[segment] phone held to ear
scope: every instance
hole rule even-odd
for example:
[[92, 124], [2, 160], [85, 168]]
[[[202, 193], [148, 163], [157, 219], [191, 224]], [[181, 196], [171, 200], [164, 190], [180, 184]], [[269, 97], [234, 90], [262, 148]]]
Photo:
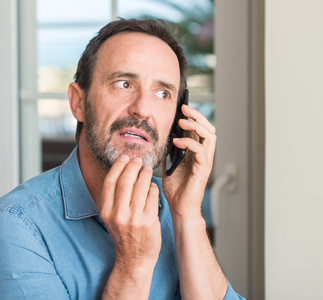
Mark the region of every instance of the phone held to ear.
[[[179, 119], [187, 119], [183, 114], [181, 110], [182, 105], [184, 104], [188, 105], [189, 91], [185, 88], [184, 94], [181, 100], [178, 105], [176, 114], [170, 137], [172, 142], [173, 137], [174, 138], [182, 138], [187, 136], [187, 132], [181, 128], [178, 124]], [[169, 152], [170, 158], [172, 164], [170, 168], [166, 170], [166, 174], [167, 176], [171, 176], [177, 167], [183, 159], [186, 153], [186, 149], [182, 149], [178, 148], [173, 144], [172, 145]]]

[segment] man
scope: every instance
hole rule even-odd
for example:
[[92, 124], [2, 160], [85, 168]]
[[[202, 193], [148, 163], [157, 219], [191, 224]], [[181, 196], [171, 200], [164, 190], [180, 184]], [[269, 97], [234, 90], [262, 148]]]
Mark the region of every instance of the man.
[[[1, 299], [223, 299], [241, 299], [229, 285], [214, 255], [207, 236], [205, 223], [201, 215], [201, 203], [207, 181], [211, 171], [216, 142], [215, 129], [199, 112], [187, 106], [180, 107], [187, 120], [179, 120], [179, 126], [195, 135], [196, 139], [189, 137], [171, 140], [180, 149], [187, 149], [191, 158], [180, 164], [170, 177], [165, 176], [165, 153], [168, 147], [168, 140], [178, 103], [186, 87], [186, 63], [183, 52], [163, 22], [154, 20], [119, 20], [106, 25], [89, 43], [79, 62], [74, 82], [69, 85], [68, 94], [72, 113], [78, 121], [77, 134], [78, 146], [61, 166], [43, 174], [25, 183], [0, 200], [0, 228], [1, 232], [0, 283]], [[162, 182], [152, 176], [152, 170], [163, 160], [164, 173]]]

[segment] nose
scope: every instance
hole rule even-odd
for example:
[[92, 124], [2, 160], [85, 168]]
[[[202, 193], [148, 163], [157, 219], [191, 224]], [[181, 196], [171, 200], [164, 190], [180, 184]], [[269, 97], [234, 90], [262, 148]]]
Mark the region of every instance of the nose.
[[129, 106], [129, 114], [136, 117], [136, 118], [143, 119], [147, 119], [151, 116], [152, 110], [151, 103], [151, 99], [149, 94], [150, 93], [143, 90], [141, 90], [135, 95], [132, 101]]

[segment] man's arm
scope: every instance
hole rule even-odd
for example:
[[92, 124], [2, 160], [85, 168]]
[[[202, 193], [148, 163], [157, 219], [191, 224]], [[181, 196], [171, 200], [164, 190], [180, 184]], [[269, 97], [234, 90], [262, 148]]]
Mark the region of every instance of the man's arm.
[[26, 300], [39, 299], [53, 300], [60, 299], [70, 299], [67, 291], [56, 271], [45, 244], [35, 230], [30, 230], [34, 227], [23, 213], [14, 208], [4, 207], [0, 208], [0, 299], [22, 299]]
[[149, 166], [144, 166], [141, 171], [142, 161], [140, 158], [135, 158], [129, 162], [129, 156], [123, 155], [113, 165], [105, 179], [103, 188], [100, 212], [101, 216], [105, 223], [114, 243], [116, 258], [115, 264], [105, 287], [102, 299], [148, 299], [149, 295], [152, 277], [154, 268], [157, 262], [161, 246], [161, 232], [158, 211], [159, 191], [157, 185], [151, 182], [152, 170]]
[[176, 249], [178, 260], [179, 271], [181, 290], [182, 299], [224, 299], [228, 287], [226, 279], [215, 257], [207, 236], [205, 223], [202, 218], [198, 218], [190, 220], [184, 220], [180, 218], [173, 218]]
[[192, 156], [186, 162], [179, 165], [171, 177], [167, 177], [164, 173], [163, 180], [163, 191], [169, 203], [170, 209], [172, 215], [179, 270], [180, 282], [182, 299], [224, 299], [228, 289], [228, 283], [218, 263], [208, 239], [206, 231], [206, 225], [201, 213], [201, 205], [205, 189], [212, 167], [216, 143], [215, 128], [208, 121], [205, 117], [195, 110], [185, 105], [181, 108], [184, 114], [189, 120], [180, 120], [179, 125], [184, 129], [190, 131], [195, 138], [187, 138], [175, 139], [174, 144], [180, 148], [189, 150], [187, 155]]

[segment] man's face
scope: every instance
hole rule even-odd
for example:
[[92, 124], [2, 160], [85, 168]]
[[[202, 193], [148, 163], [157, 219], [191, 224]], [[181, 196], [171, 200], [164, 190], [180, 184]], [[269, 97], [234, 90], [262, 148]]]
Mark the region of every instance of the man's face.
[[180, 73], [178, 59], [170, 47], [160, 39], [141, 33], [120, 33], [110, 38], [102, 44], [98, 52], [96, 64], [93, 74], [91, 87], [86, 98], [84, 126], [87, 141], [93, 153], [101, 164], [108, 170], [120, 155], [127, 154], [131, 158], [135, 156], [141, 157], [146, 165], [157, 167], [165, 153], [168, 137], [175, 114], [180, 80]]

